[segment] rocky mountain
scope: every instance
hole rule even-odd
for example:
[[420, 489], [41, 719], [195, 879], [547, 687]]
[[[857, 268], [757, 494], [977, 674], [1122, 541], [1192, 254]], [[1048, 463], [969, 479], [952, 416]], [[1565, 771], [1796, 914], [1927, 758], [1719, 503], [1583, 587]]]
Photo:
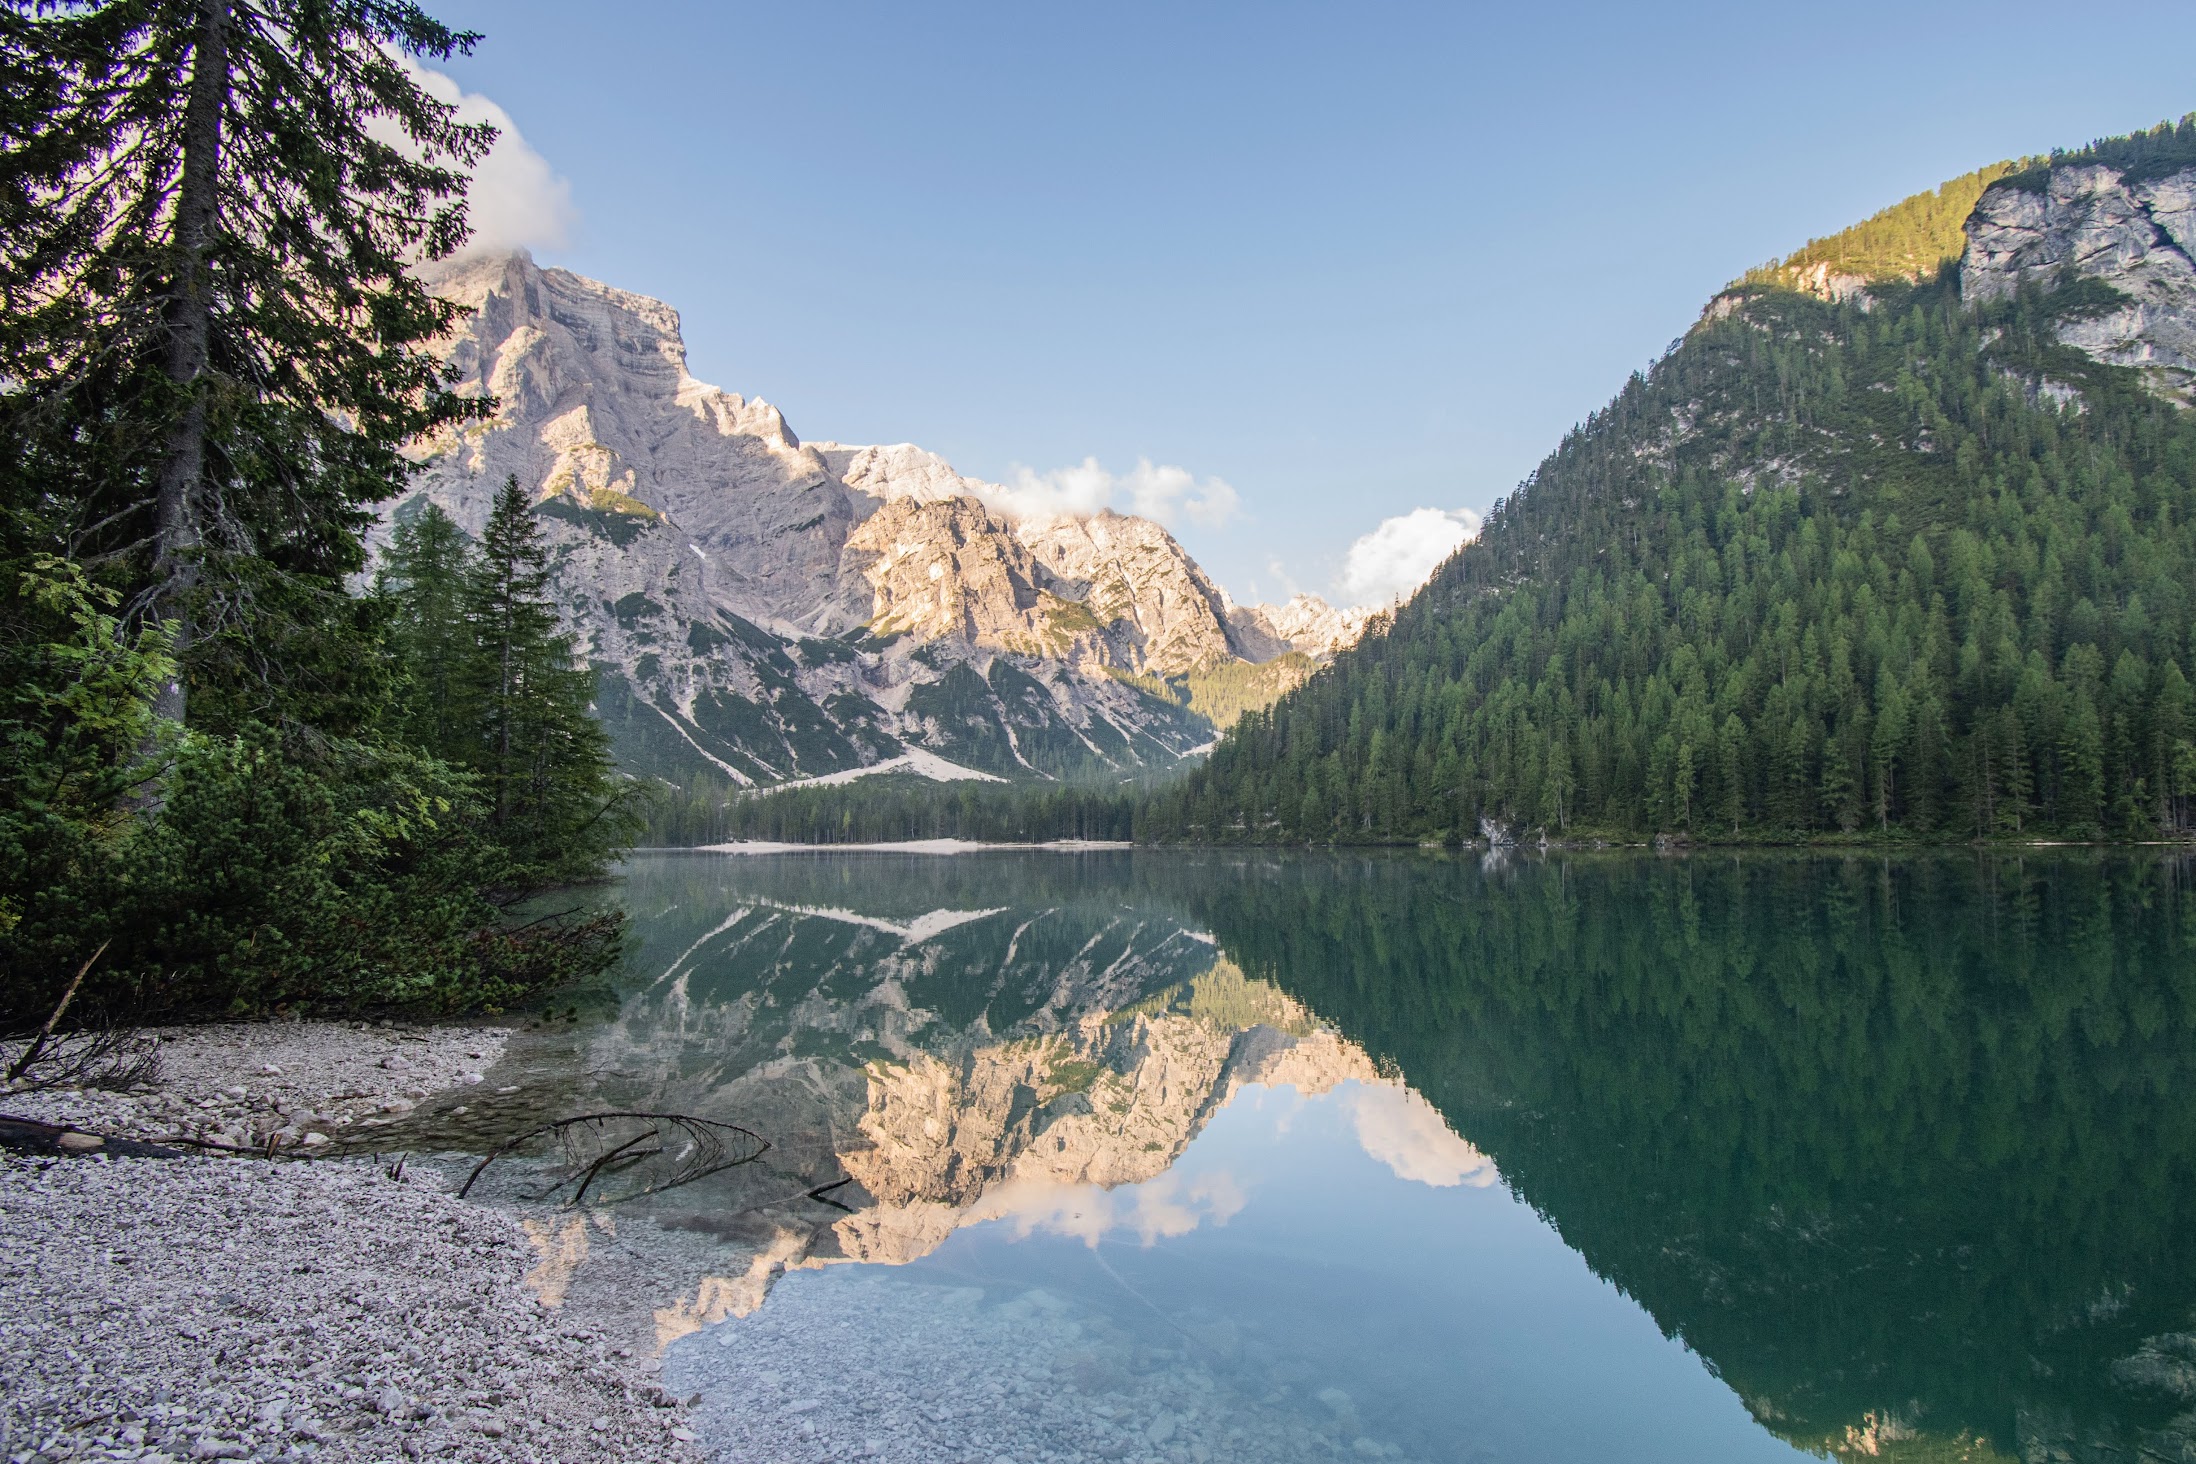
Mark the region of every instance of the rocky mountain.
[[934, 776], [1041, 778], [1130, 775], [1170, 765], [1210, 742], [1211, 721], [1163, 683], [1300, 651], [1330, 656], [1352, 622], [1322, 605], [1237, 608], [1159, 524], [1121, 515], [1015, 521], [986, 504], [997, 492], [917, 447], [802, 443], [775, 407], [700, 383], [688, 371], [678, 315], [667, 305], [513, 255], [467, 258], [441, 269], [435, 286], [473, 311], [447, 348], [462, 389], [496, 397], [497, 414], [418, 445], [423, 470], [395, 517], [435, 502], [475, 533], [506, 474], [537, 494], [569, 629], [600, 675], [598, 708], [628, 766], [680, 782], [701, 774], [743, 785], [777, 784], [889, 765]]
[[2196, 119], [2027, 164], [1998, 164], [1907, 200], [1722, 292], [1666, 356], [1572, 432], [1411, 602], [1266, 715], [1247, 717], [1186, 783], [1157, 795], [1145, 827], [1160, 837], [1289, 841], [1467, 839], [1488, 827], [1567, 837], [1804, 839], [1864, 831], [1923, 838], [2150, 838], [2196, 828], [2196, 693], [2186, 627], [2196, 539]]
[[1260, 605], [1232, 608], [1228, 619], [1238, 641], [1260, 661], [1268, 657], [1256, 653], [1262, 651], [1275, 657], [1293, 651], [1324, 661], [1356, 643], [1377, 611], [1364, 607], [1336, 609], [1316, 595], [1298, 593], [1281, 606]]
[[2056, 321], [2055, 338], [2100, 363], [2135, 369], [2155, 390], [2186, 402], [2196, 390], [2196, 165], [2158, 174], [2099, 162], [2048, 167], [2018, 176], [1985, 192], [1968, 221], [1959, 281], [1963, 298], [1975, 306], [2011, 299], [2024, 288], [2047, 292], [2066, 278], [2095, 280], [2112, 290], [2114, 298]]

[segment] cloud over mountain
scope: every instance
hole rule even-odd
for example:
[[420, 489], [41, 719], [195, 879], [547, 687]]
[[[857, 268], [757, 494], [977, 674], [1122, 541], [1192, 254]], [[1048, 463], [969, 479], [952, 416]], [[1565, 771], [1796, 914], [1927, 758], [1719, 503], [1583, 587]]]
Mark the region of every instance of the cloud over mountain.
[[476, 166], [468, 196], [468, 215], [473, 229], [466, 254], [491, 254], [523, 249], [562, 247], [577, 216], [568, 180], [557, 174], [545, 157], [529, 145], [507, 112], [486, 96], [464, 91], [453, 78], [400, 57], [400, 61], [430, 97], [455, 106], [459, 122], [493, 124], [500, 134], [488, 155]]
[[1480, 515], [1468, 509], [1448, 510], [1426, 507], [1384, 520], [1375, 529], [1356, 540], [1346, 552], [1340, 583], [1344, 604], [1380, 607], [1417, 589], [1451, 553], [1477, 536], [1483, 523]]
[[1240, 499], [1234, 487], [1218, 477], [1199, 479], [1187, 469], [1139, 458], [1134, 469], [1118, 475], [1101, 466], [1096, 457], [1086, 457], [1081, 464], [1041, 473], [1018, 466], [1010, 483], [980, 487], [987, 503], [1014, 518], [1039, 518], [1062, 514], [1088, 515], [1110, 508], [1154, 520], [1172, 529], [1186, 521], [1215, 528], [1235, 517]]

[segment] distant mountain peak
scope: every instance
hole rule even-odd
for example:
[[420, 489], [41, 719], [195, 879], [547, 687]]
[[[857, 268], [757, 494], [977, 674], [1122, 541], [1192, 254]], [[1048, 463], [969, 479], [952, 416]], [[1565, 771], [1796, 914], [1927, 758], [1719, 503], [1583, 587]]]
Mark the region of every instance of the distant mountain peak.
[[722, 390], [691, 375], [677, 311], [663, 302], [548, 267], [521, 253], [465, 256], [430, 273], [437, 291], [472, 308], [446, 346], [461, 391], [495, 396], [498, 413], [416, 444], [422, 472], [405, 506], [429, 498], [477, 534], [495, 487], [512, 474], [535, 494], [552, 540], [556, 581], [573, 635], [604, 681], [600, 705], [628, 764], [679, 780], [700, 772], [763, 785], [877, 767], [961, 766], [1006, 777], [1112, 776], [1168, 765], [1211, 741], [1211, 724], [1145, 677], [1176, 677], [1285, 653], [1293, 642], [1239, 635], [1225, 595], [1163, 526], [1129, 515], [1014, 520], [990, 504], [998, 491], [916, 444], [804, 443], [771, 402]]

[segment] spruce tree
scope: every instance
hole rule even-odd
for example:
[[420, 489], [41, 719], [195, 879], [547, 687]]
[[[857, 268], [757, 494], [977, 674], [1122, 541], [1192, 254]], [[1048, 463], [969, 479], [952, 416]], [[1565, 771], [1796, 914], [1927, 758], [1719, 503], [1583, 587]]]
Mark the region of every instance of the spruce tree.
[[[433, 678], [472, 663], [474, 639], [460, 616], [457, 659], [425, 655], [429, 626], [449, 628], [449, 544], [411, 546], [446, 581], [383, 655], [385, 597], [351, 594], [372, 504], [399, 491], [412, 469], [402, 450], [419, 435], [493, 407], [451, 392], [431, 344], [457, 316], [412, 270], [463, 243], [465, 171], [494, 137], [422, 92], [405, 58], [445, 58], [473, 42], [398, 0], [0, 0], [0, 972], [0, 1022], [43, 1016], [88, 953], [104, 952], [75, 1009], [127, 1016], [254, 1011], [270, 1006], [472, 1008], [601, 969], [616, 953], [616, 913], [507, 923], [501, 910], [546, 882], [597, 869], [623, 826], [568, 658], [552, 660], [532, 696], [571, 758], [489, 808], [473, 757], [428, 756], [406, 742], [421, 695], [391, 717], [392, 659]], [[448, 720], [420, 735], [473, 755], [455, 694], [432, 703]], [[524, 745], [555, 757], [555, 739], [537, 732]]]
[[467, 619], [469, 552], [464, 531], [438, 506], [430, 504], [416, 517], [399, 518], [376, 578], [376, 593], [389, 605], [388, 645], [400, 671], [395, 728], [407, 741], [437, 757], [463, 763], [470, 759], [460, 707], [473, 649], [471, 627]]
[[0, 159], [0, 488], [17, 512], [11, 526], [88, 563], [164, 624], [187, 670], [161, 697], [162, 715], [183, 721], [186, 684], [216, 673], [281, 684], [340, 669], [344, 658], [324, 643], [349, 634], [340, 580], [360, 568], [367, 506], [394, 493], [410, 470], [399, 449], [424, 432], [483, 409], [449, 391], [428, 345], [456, 316], [409, 269], [463, 243], [465, 170], [494, 138], [421, 90], [402, 57], [445, 58], [474, 43], [402, 0], [8, 0], [0, 38], [0, 77], [32, 88], [35, 122], [0, 113], [10, 144]]
[[[2196, 714], [2185, 677], [2196, 588], [2196, 413], [2153, 392], [2135, 370], [2100, 364], [2057, 340], [2058, 323], [2118, 299], [2097, 281], [2069, 280], [1977, 307], [1950, 273], [1841, 304], [1765, 289], [1703, 324], [1564, 443], [1392, 620], [1264, 713], [1244, 717], [1179, 787], [1154, 790], [1139, 815], [1139, 834], [1162, 839], [1391, 840], [1471, 837], [1482, 818], [1519, 828], [1553, 812], [1547, 770], [1567, 760], [1578, 774], [1561, 820], [1572, 834], [1749, 839], [2143, 838], [2188, 832]], [[2078, 407], [2032, 393], [2036, 380], [2069, 383]], [[1340, 813], [1330, 829], [1314, 788]]]
[[470, 755], [464, 760], [482, 775], [491, 824], [516, 861], [539, 878], [583, 878], [599, 874], [624, 837], [632, 813], [630, 788], [615, 773], [606, 733], [590, 714], [594, 673], [574, 665], [571, 639], [559, 633], [556, 608], [548, 596], [548, 555], [528, 496], [512, 475], [499, 491], [471, 567], [465, 594], [465, 614], [472, 642], [456, 701]]

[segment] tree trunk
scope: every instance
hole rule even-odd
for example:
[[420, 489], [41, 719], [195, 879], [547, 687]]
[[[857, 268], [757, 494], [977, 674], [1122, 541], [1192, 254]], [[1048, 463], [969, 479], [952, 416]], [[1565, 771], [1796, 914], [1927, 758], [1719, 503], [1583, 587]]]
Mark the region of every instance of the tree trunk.
[[205, 469], [207, 414], [203, 383], [209, 361], [213, 301], [206, 263], [218, 219], [223, 121], [230, 89], [229, 34], [231, 0], [201, 0], [183, 134], [183, 161], [176, 206], [174, 275], [164, 309], [167, 340], [166, 374], [185, 399], [184, 409], [167, 436], [157, 486], [154, 612], [172, 631], [179, 670], [154, 705], [157, 716], [179, 723], [185, 721], [186, 701], [180, 662], [193, 636], [188, 596], [195, 582], [200, 535], [197, 502]]

